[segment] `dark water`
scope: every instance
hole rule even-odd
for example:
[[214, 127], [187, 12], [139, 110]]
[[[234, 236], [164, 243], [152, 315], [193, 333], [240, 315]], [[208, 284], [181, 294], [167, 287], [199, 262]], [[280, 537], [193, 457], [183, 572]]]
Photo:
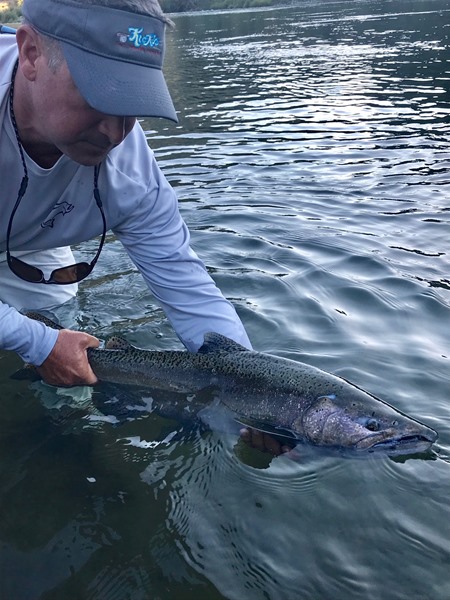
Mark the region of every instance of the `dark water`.
[[[167, 56], [167, 78], [180, 114], [180, 125], [144, 122], [163, 169], [179, 193], [183, 214], [191, 229], [194, 246], [227, 297], [234, 301], [256, 349], [307, 362], [344, 376], [436, 429], [441, 437], [430, 453], [403, 460], [385, 458], [356, 460], [313, 453], [297, 463], [283, 457], [263, 466], [260, 455], [240, 460], [234, 436], [181, 428], [179, 423], [139, 409], [117, 414], [104, 402], [124, 390], [96, 390], [97, 413], [89, 400], [77, 402], [40, 384], [10, 381], [8, 375], [20, 364], [14, 357], [1, 355], [0, 476], [0, 595], [3, 600], [190, 600], [382, 600], [448, 600], [450, 596], [450, 193], [450, 6], [443, 0], [378, 1], [304, 2], [288, 9], [178, 15]], [[112, 237], [94, 274], [82, 288], [78, 303], [60, 310], [61, 319], [101, 336], [118, 331], [142, 347], [179, 348], [179, 342], [119, 245]], [[79, 249], [91, 256], [93, 244]]]

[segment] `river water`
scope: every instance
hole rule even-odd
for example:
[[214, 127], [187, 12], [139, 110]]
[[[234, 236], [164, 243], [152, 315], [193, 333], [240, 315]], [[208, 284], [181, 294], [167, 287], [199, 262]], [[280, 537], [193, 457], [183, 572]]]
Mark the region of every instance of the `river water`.
[[[234, 302], [256, 349], [310, 363], [347, 378], [439, 431], [439, 440], [430, 452], [405, 459], [376, 458], [352, 459], [312, 452], [295, 462], [283, 456], [270, 462], [256, 452], [242, 451], [231, 434], [188, 428], [124, 400], [125, 390], [100, 388], [84, 401], [38, 383], [12, 381], [8, 376], [21, 365], [17, 358], [1, 353], [0, 407], [0, 596], [2, 600], [348, 600], [448, 600], [450, 596], [450, 70], [449, 61], [450, 7], [445, 0], [306, 1], [289, 8], [176, 15], [176, 29], [169, 37], [165, 71], [180, 117], [179, 125], [155, 121], [142, 122], [164, 172], [178, 191], [182, 213], [191, 229], [193, 245], [226, 296]], [[82, 285], [77, 302], [58, 310], [62, 321], [104, 337], [114, 331], [145, 348], [180, 348], [178, 340], [118, 242], [111, 236], [92, 276]], [[91, 258], [96, 242], [77, 249]], [[124, 409], [120, 415], [113, 411], [116, 401]]]

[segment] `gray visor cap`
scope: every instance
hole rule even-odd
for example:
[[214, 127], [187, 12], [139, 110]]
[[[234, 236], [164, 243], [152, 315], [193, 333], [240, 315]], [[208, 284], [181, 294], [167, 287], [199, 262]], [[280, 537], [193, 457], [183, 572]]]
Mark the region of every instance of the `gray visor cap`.
[[74, 0], [24, 0], [22, 14], [40, 33], [59, 40], [72, 77], [80, 93], [90, 106], [102, 113], [119, 116], [133, 116], [162, 117], [177, 122], [177, 116], [162, 72], [165, 24], [159, 18], [104, 6], [84, 4]]

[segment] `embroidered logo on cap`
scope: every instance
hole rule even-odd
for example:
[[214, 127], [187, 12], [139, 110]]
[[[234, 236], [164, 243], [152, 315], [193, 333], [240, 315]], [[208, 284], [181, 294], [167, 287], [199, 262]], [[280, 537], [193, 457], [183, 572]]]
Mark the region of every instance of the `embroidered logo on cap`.
[[160, 51], [160, 39], [155, 33], [145, 34], [143, 32], [143, 27], [128, 27], [128, 34], [120, 32], [117, 35], [118, 40], [121, 45], [131, 46], [139, 49], [155, 51]]

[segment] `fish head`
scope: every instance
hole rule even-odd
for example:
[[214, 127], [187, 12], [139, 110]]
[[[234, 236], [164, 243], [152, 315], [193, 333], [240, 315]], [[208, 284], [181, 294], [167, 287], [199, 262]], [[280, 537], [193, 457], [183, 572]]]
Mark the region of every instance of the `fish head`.
[[301, 417], [296, 419], [293, 425], [294, 430], [302, 431], [303, 437], [316, 445], [332, 447], [339, 447], [361, 452], [371, 452], [382, 451], [389, 455], [417, 453], [426, 451], [437, 439], [437, 434], [434, 430], [397, 410], [390, 405], [356, 388], [349, 397], [344, 399], [334, 394], [319, 396]]

